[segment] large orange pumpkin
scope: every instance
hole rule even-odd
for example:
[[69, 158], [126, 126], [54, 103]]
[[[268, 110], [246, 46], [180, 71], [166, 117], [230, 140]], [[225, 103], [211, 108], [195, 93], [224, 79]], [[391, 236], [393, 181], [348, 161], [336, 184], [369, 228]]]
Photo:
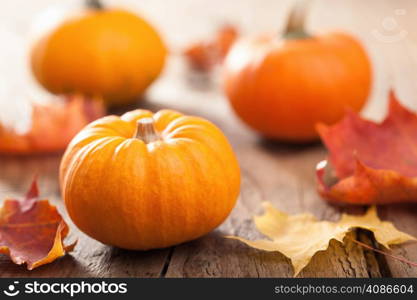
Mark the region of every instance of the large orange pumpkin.
[[95, 96], [101, 96], [111, 105], [123, 104], [136, 100], [157, 77], [163, 68], [167, 51], [160, 37], [153, 27], [140, 17], [126, 10], [106, 8], [90, 8], [83, 13], [66, 20], [53, 31], [38, 41], [34, 46], [31, 58], [32, 69], [37, 80], [48, 90], [53, 93], [80, 92]]
[[120, 117], [112, 116], [105, 117], [90, 124], [75, 137], [68, 147], [61, 163], [60, 172], [60, 180], [63, 198], [69, 215], [75, 224], [85, 233], [103, 243], [129, 249], [138, 249], [142, 250], [166, 247], [197, 238], [207, 233], [223, 222], [234, 206], [239, 193], [240, 181], [240, 173], [238, 164], [231, 147], [222, 132], [211, 123], [198, 117], [186, 116], [174, 111], [164, 110], [154, 114], [146, 110], [135, 110]]
[[294, 142], [306, 142], [318, 139], [318, 135], [315, 129], [315, 123], [320, 122], [327, 124], [333, 124], [342, 118], [347, 108], [358, 111], [363, 107], [370, 92], [371, 82], [371, 68], [369, 59], [363, 47], [355, 38], [342, 32], [313, 36], [306, 34], [297, 26], [291, 27], [283, 38], [272, 35], [243, 40], [236, 43], [227, 56], [224, 66], [224, 89], [233, 109], [245, 123], [266, 137]]

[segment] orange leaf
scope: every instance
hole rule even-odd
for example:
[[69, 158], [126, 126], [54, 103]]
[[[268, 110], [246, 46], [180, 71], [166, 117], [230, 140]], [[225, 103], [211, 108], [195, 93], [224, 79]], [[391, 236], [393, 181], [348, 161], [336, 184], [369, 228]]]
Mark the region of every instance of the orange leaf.
[[203, 71], [209, 71], [216, 65], [221, 63], [227, 54], [232, 45], [233, 45], [239, 34], [237, 30], [234, 26], [228, 25], [224, 25], [217, 31], [214, 37], [205, 41], [200, 41], [191, 45], [185, 49], [184, 54], [187, 59], [192, 67], [198, 70]]
[[9, 255], [12, 261], [17, 264], [21, 264], [26, 263], [29, 271], [39, 266], [52, 262], [74, 248], [75, 243], [68, 245], [64, 245], [63, 240], [68, 234], [69, 228], [55, 207], [49, 204], [48, 200], [38, 200], [38, 188], [35, 179], [30, 189], [26, 196], [23, 200], [9, 199], [5, 200], [3, 206], [0, 210], [0, 253]]
[[32, 125], [30, 130], [24, 134], [19, 134], [10, 129], [0, 126], [0, 153], [17, 154], [24, 154], [50, 152], [55, 152], [64, 150], [67, 145], [79, 130], [92, 121], [104, 115], [104, 107], [101, 101], [88, 99], [80, 95], [72, 95], [74, 96], [60, 97], [52, 102], [45, 105], [39, 104], [34, 104], [32, 112]]
[[[324, 198], [337, 203], [362, 204], [384, 204], [400, 202], [417, 202], [417, 115], [403, 107], [396, 98], [392, 91], [390, 97], [389, 112], [387, 118], [380, 124], [365, 120], [353, 112], [349, 112], [341, 122], [329, 127], [322, 124], [318, 125], [319, 134], [330, 153], [329, 158], [333, 170], [327, 170], [324, 163], [320, 163], [317, 168], [318, 188], [319, 192]], [[329, 171], [334, 173], [329, 175]]]

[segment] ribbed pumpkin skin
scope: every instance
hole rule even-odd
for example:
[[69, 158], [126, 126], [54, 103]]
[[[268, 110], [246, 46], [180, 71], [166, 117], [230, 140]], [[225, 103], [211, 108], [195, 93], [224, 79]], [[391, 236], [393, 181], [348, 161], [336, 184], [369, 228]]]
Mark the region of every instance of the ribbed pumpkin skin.
[[[201, 118], [186, 116], [173, 111], [163, 110], [155, 114], [145, 110], [135, 110], [120, 117], [110, 116], [98, 120], [90, 124], [75, 137], [68, 147], [61, 163], [60, 176], [62, 195], [71, 220], [86, 234], [104, 243], [127, 249], [143, 250], [166, 247], [194, 239], [206, 234], [222, 223], [232, 210], [238, 197], [240, 186], [240, 173], [238, 163], [229, 143], [220, 130], [211, 123]], [[146, 144], [139, 139], [133, 138], [137, 119], [153, 117], [157, 131], [161, 134], [162, 140]]]
[[53, 31], [37, 42], [32, 49], [31, 58], [32, 69], [36, 79], [49, 91], [56, 94], [75, 92], [101, 97], [111, 105], [120, 105], [135, 101], [158, 76], [164, 66], [167, 50], [159, 35], [152, 26], [143, 19], [128, 11], [120, 9], [105, 9], [101, 10], [88, 10], [65, 21]]
[[358, 112], [365, 104], [371, 89], [371, 65], [365, 50], [359, 42], [349, 35], [342, 33], [330, 33], [305, 39], [280, 40], [275, 36], [265, 36], [240, 41], [232, 48], [227, 57], [224, 66], [224, 88], [232, 107], [237, 114], [246, 124], [266, 137], [294, 142], [306, 142], [319, 139], [315, 127], [317, 122], [332, 124], [340, 120], [344, 115], [347, 108]]

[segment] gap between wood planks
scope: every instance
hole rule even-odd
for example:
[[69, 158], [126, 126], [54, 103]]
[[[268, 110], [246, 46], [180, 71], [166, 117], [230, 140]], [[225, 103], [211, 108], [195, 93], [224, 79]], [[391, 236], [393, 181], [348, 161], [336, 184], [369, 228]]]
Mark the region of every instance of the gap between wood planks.
[[[386, 256], [366, 248], [362, 246], [363, 252], [367, 266], [367, 270], [369, 278], [382, 277], [392, 277], [391, 271], [390, 271], [386, 260]], [[361, 229], [356, 229], [357, 240], [375, 249], [379, 249], [379, 246], [374, 237], [373, 234], [368, 231]], [[377, 270], [374, 269], [377, 268]]]
[[172, 246], [169, 250], [169, 252], [165, 259], [164, 265], [163, 266], [159, 277], [162, 278], [166, 277], [167, 272], [170, 264], [171, 262], [172, 257], [175, 250], [176, 246]]

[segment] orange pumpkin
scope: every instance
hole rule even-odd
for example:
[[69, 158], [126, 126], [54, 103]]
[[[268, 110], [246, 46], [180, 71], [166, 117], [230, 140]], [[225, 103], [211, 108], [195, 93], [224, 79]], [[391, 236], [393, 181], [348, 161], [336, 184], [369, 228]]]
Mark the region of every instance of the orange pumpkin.
[[240, 173], [238, 164], [231, 147], [222, 132], [211, 123], [198, 117], [186, 116], [174, 111], [164, 110], [154, 114], [146, 110], [137, 110], [126, 113], [122, 117], [108, 116], [91, 123], [76, 136], [68, 147], [61, 162], [60, 179], [62, 194], [69, 215], [74, 223], [86, 234], [106, 244], [117, 246], [122, 248], [143, 250], [170, 246], [197, 238], [209, 232], [224, 221], [234, 206], [239, 193], [240, 181]]
[[370, 92], [371, 82], [371, 65], [365, 50], [357, 40], [349, 35], [341, 32], [314, 36], [308, 35], [301, 29], [302, 25], [298, 24], [294, 25], [294, 20], [290, 20], [290, 26], [282, 40], [272, 35], [243, 40], [236, 43], [229, 53], [224, 64], [224, 89], [232, 107], [239, 117], [248, 125], [268, 138], [284, 140], [292, 142], [306, 142], [319, 139], [314, 125], [318, 122], [333, 124], [342, 118], [347, 108], [358, 112], [364, 105]]
[[[142, 18], [126, 10], [97, 7], [89, 9], [83, 13], [67, 20], [46, 36], [40, 39], [34, 46], [31, 57], [32, 69], [37, 80], [48, 90], [53, 93], [79, 92], [95, 96], [101, 96], [111, 105], [125, 104], [136, 100], [159, 75], [164, 65], [167, 50], [155, 29]], [[89, 1], [93, 3], [99, 3], [96, 1]]]

